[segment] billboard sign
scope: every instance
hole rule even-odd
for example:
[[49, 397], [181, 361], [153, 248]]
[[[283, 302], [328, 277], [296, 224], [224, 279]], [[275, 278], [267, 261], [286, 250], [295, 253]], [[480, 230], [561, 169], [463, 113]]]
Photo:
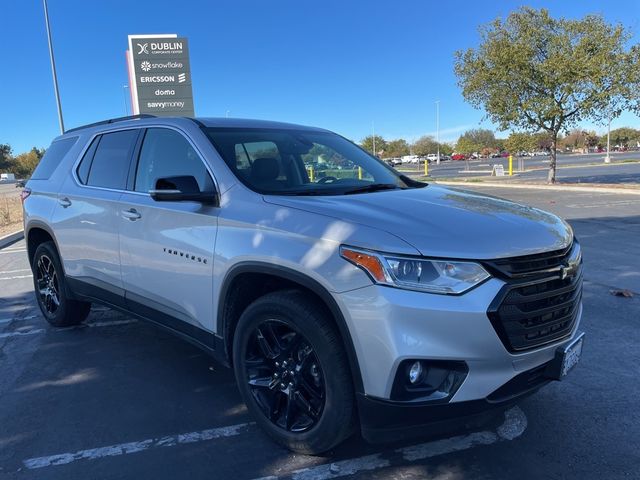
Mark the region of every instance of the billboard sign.
[[131, 96], [134, 114], [151, 114], [159, 116], [195, 116], [187, 38], [173, 34], [163, 35], [129, 35], [129, 48], [127, 55]]

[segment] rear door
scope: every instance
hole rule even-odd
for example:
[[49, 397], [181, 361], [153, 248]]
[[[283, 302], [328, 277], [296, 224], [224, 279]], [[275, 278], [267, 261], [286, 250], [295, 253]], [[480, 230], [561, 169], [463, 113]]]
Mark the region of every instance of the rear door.
[[129, 308], [176, 330], [184, 332], [210, 346], [211, 337], [204, 331], [213, 332], [213, 253], [216, 239], [219, 208], [194, 202], [156, 202], [147, 193], [153, 189], [158, 178], [187, 175], [195, 176], [202, 191], [212, 191], [214, 183], [212, 176], [193, 144], [182, 132], [167, 127], [147, 128], [142, 142], [135, 171], [128, 191], [122, 195], [120, 218], [120, 247], [123, 283]]
[[54, 229], [66, 273], [73, 288], [84, 293], [95, 294], [117, 304], [123, 302], [123, 288], [120, 267], [119, 230], [120, 198], [125, 190], [132, 156], [140, 133], [140, 129], [126, 129], [102, 134], [95, 137], [70, 176], [66, 180], [58, 196], [58, 202], [53, 217]]

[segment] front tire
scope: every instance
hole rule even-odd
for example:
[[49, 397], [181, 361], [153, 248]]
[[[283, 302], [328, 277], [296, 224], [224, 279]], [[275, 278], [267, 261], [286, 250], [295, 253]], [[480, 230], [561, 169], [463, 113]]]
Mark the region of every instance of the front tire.
[[65, 327], [79, 324], [84, 321], [90, 312], [91, 303], [73, 300], [68, 298], [65, 277], [55, 245], [51, 242], [45, 242], [38, 246], [34, 255], [32, 267], [36, 298], [41, 311], [46, 320], [55, 327]]
[[275, 440], [295, 452], [307, 454], [320, 454], [334, 447], [350, 436], [354, 429], [354, 391], [347, 358], [340, 338], [333, 324], [321, 306], [309, 300], [307, 295], [295, 290], [288, 290], [265, 295], [251, 304], [241, 315], [234, 335], [233, 352], [234, 371], [241, 395], [259, 425]]

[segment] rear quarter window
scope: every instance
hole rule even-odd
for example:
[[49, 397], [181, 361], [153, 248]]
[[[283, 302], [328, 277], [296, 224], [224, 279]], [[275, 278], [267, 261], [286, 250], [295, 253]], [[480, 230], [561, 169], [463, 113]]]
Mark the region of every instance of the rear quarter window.
[[64, 157], [78, 140], [78, 137], [71, 137], [54, 141], [46, 151], [45, 154], [38, 164], [31, 177], [34, 180], [44, 180], [49, 179]]

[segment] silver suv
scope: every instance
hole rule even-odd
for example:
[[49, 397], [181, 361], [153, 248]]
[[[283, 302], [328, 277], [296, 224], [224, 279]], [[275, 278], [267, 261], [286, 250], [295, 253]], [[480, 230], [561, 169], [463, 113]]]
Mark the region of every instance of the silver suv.
[[335, 446], [359, 429], [367, 441], [388, 441], [429, 431], [441, 422], [466, 424], [506, 407], [554, 379], [559, 381], [578, 361], [582, 347], [581, 321], [582, 263], [580, 246], [568, 224], [552, 214], [492, 197], [417, 182], [399, 173], [341, 136], [321, 129], [267, 121], [139, 117], [112, 120], [72, 130], [55, 139], [23, 191], [25, 232], [38, 302], [45, 318], [56, 327], [78, 324], [87, 317], [92, 301], [108, 305], [164, 327], [188, 339], [234, 369], [240, 393], [259, 425], [280, 443], [297, 452], [321, 453]]

